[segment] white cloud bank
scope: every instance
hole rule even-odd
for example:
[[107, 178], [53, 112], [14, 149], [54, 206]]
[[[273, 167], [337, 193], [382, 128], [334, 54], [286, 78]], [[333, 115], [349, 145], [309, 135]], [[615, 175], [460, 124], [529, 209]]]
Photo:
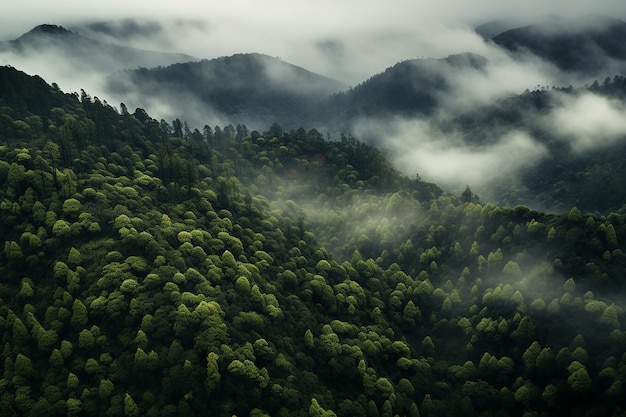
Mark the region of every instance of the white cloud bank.
[[569, 98], [563, 98], [561, 105], [554, 111], [551, 118], [545, 122], [552, 123], [556, 131], [563, 135], [565, 140], [569, 141], [576, 152], [583, 152], [590, 149], [607, 147], [619, 141], [626, 140], [626, 108], [623, 102], [602, 97], [591, 93], [587, 93], [575, 99]]
[[[112, 0], [105, 2], [25, 0], [3, 10], [3, 23], [0, 27], [0, 39], [12, 39], [42, 23], [58, 24], [70, 27], [92, 22], [129, 18], [141, 20], [155, 20], [163, 24], [165, 31], [134, 39], [134, 46], [187, 53], [200, 58], [209, 58], [248, 52], [258, 52], [281, 57], [286, 61], [353, 84], [361, 81], [398, 61], [423, 56], [438, 58], [460, 52], [480, 52], [483, 43], [471, 31], [472, 26], [497, 18], [512, 17], [533, 20], [551, 14], [567, 16], [597, 13], [626, 19], [626, 7], [621, 0], [574, 1], [558, 0], [549, 2], [534, 0], [522, 2], [505, 2], [494, 0], [478, 0], [470, 2], [462, 0], [393, 0], [386, 2], [367, 0], [269, 0], [261, 2], [253, 0], [236, 0], [225, 2], [197, 0], [183, 0], [175, 2], [133, 1]], [[336, 45], [331, 50], [319, 45]]]

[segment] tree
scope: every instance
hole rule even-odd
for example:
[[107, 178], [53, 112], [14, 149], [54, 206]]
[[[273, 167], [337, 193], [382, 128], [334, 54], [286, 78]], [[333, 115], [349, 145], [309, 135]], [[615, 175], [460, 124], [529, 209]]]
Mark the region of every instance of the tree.
[[83, 329], [79, 334], [78, 340], [79, 342], [79, 346], [81, 349], [85, 349], [87, 351], [92, 349], [95, 345], [95, 339], [92, 333], [87, 329]]
[[210, 352], [207, 356], [207, 368], [206, 372], [207, 376], [205, 380], [205, 386], [208, 392], [210, 393], [218, 388], [220, 382], [221, 376], [219, 372], [219, 366], [218, 361], [219, 357], [215, 352]]
[[305, 331], [304, 338], [304, 342], [306, 347], [310, 349], [312, 349], [314, 346], [314, 337], [310, 329], [308, 329]]
[[582, 213], [580, 211], [577, 207], [572, 207], [569, 212], [567, 217], [570, 222], [577, 223], [581, 223], [583, 219]]
[[76, 218], [81, 213], [82, 209], [82, 205], [76, 198], [70, 198], [65, 200], [63, 204], [62, 209], [64, 215], [72, 218]]
[[471, 191], [471, 190], [468, 184], [466, 188], [461, 195], [461, 201], [465, 203], [479, 203], [480, 201], [479, 197]]
[[18, 353], [15, 360], [14, 369], [15, 376], [21, 378], [24, 383], [29, 380], [33, 375], [33, 368], [32, 363], [30, 358], [25, 355]]
[[139, 408], [130, 394], [126, 393], [124, 397], [124, 415], [127, 417], [136, 417], [140, 415], [140, 410]]
[[311, 398], [311, 403], [309, 409], [309, 417], [336, 417], [336, 414], [332, 411], [323, 409], [315, 398]]
[[18, 260], [23, 258], [23, 254], [21, 249], [18, 243], [14, 241], [5, 241], [4, 248], [4, 253], [6, 257], [10, 260]]
[[516, 330], [511, 333], [511, 337], [520, 341], [529, 340], [534, 335], [535, 327], [532, 321], [529, 316], [523, 316]]
[[421, 321], [422, 315], [420, 309], [414, 304], [412, 300], [409, 300], [405, 307], [404, 307], [402, 316], [402, 320], [406, 323], [413, 326]]
[[67, 377], [66, 383], [68, 388], [71, 390], [73, 390], [77, 389], [80, 383], [79, 379], [75, 373], [71, 372], [70, 372]]
[[74, 398], [68, 398], [66, 401], [67, 416], [77, 416], [81, 413], [82, 409], [82, 403], [80, 399]]
[[100, 381], [100, 382], [98, 390], [98, 394], [100, 399], [103, 400], [110, 398], [113, 393], [114, 389], [114, 385], [113, 382], [108, 379], [104, 379]]
[[520, 268], [518, 264], [514, 261], [511, 260], [507, 262], [502, 271], [505, 275], [509, 277], [517, 280], [522, 278], [522, 273]]
[[430, 336], [425, 336], [421, 343], [421, 347], [423, 352], [425, 356], [429, 356], [433, 354], [435, 351], [435, 346]]
[[63, 220], [57, 220], [54, 224], [52, 230], [54, 235], [58, 237], [63, 238], [69, 236], [71, 232], [70, 224], [67, 221]]
[[72, 307], [72, 311], [71, 324], [77, 329], [84, 329], [88, 322], [88, 316], [87, 307], [83, 304], [81, 300], [75, 298]]
[[569, 369], [572, 369], [570, 376], [567, 378], [567, 382], [570, 386], [572, 390], [578, 393], [582, 393], [588, 391], [592, 386], [592, 382], [590, 377], [585, 367], [581, 363], [581, 366], [577, 367], [573, 367], [570, 365]]
[[616, 232], [614, 227], [613, 224], [609, 224], [606, 228], [606, 240], [611, 246], [616, 247], [618, 244]]
[[67, 264], [70, 266], [76, 267], [82, 263], [82, 257], [80, 253], [76, 248], [72, 247], [68, 255], [68, 259]]
[[43, 148], [43, 154], [44, 154], [53, 177], [53, 184], [56, 189], [58, 187], [57, 172], [59, 166], [61, 153], [58, 145], [51, 141], [47, 141]]

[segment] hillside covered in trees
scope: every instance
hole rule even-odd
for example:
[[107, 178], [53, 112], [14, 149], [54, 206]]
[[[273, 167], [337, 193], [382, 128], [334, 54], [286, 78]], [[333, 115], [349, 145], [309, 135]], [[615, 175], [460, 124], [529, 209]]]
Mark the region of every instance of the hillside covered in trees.
[[0, 245], [0, 336], [1, 340], [0, 415], [59, 416], [69, 415], [144, 416], [230, 415], [245, 416], [593, 416], [626, 414], [626, 336], [624, 322], [626, 216], [620, 212], [594, 216], [571, 206], [560, 215], [483, 203], [469, 188], [460, 196], [449, 195], [435, 185], [401, 175], [379, 152], [351, 137], [326, 138], [314, 129], [250, 131], [242, 124], [191, 129], [182, 120], [157, 121], [141, 109], [114, 108], [87, 93], [69, 94], [12, 68], [0, 66]]
[[[620, 74], [583, 87], [541, 87], [534, 90], [502, 97], [491, 103], [453, 115], [445, 115], [432, 121], [432, 130], [443, 136], [459, 138], [459, 145], [477, 152], [494, 147], [512, 132], [521, 132], [531, 138], [533, 147], [541, 150], [542, 156], [509, 174], [501, 174], [475, 189], [486, 200], [515, 206], [519, 204], [542, 208], [551, 212], [564, 212], [575, 206], [583, 211], [604, 214], [621, 211], [626, 197], [625, 167], [623, 157], [625, 149], [624, 135], [620, 129], [614, 129], [615, 125], [620, 125], [626, 105], [626, 78]], [[602, 115], [600, 121], [593, 121], [587, 114]], [[520, 154], [518, 158], [522, 160], [527, 156]]]

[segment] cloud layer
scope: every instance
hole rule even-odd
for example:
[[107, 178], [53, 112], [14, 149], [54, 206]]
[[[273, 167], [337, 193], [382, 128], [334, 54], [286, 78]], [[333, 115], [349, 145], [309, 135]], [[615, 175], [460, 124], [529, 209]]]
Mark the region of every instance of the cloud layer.
[[387, 2], [348, 0], [320, 0], [313, 2], [301, 0], [270, 0], [266, 1], [240, 0], [229, 2], [208, 2], [200, 0], [185, 0], [174, 2], [123, 2], [116, 0], [101, 3], [67, 0], [52, 3], [42, 0], [26, 0], [3, 12], [4, 23], [0, 29], [0, 39], [13, 39], [38, 24], [47, 23], [60, 24], [72, 27], [100, 21], [129, 18], [158, 22], [162, 28], [145, 23], [136, 32], [144, 35], [117, 40], [152, 49], [182, 52], [202, 58], [212, 58], [237, 53], [258, 52], [281, 57], [287, 61], [352, 84], [357, 83], [400, 60], [422, 56], [437, 58], [460, 52], [480, 52], [482, 44], [471, 31], [471, 27], [489, 20], [506, 17], [531, 20], [552, 14], [565, 15], [603, 14], [626, 19], [626, 9], [620, 0], [584, 1], [546, 1], [506, 2], [491, 0], [464, 1], [460, 0], [394, 0]]

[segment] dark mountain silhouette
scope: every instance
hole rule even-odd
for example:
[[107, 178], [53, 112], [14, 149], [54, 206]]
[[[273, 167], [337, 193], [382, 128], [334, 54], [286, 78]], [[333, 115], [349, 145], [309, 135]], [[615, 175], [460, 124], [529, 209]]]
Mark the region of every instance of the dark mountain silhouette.
[[113, 75], [109, 81], [109, 87], [116, 95], [135, 89], [132, 94], [148, 95], [153, 99], [160, 97], [181, 106], [190, 105], [200, 105], [237, 123], [260, 124], [278, 122], [287, 126], [296, 123], [304, 115], [313, 110], [320, 100], [346, 88], [345, 84], [266, 55], [254, 53], [255, 54], [241, 54], [196, 62], [175, 64], [171, 66], [149, 69], [144, 68]]
[[498, 19], [483, 23], [475, 27], [474, 31], [486, 40], [489, 40], [498, 35], [504, 32], [524, 26], [525, 26], [520, 19]]
[[41, 59], [56, 59], [64, 61], [82, 71], [87, 70], [102, 72], [107, 72], [129, 68], [135, 68], [143, 66], [151, 67], [195, 60], [196, 58], [186, 54], [157, 52], [121, 46], [103, 42], [82, 36], [57, 25], [44, 24], [36, 27], [18, 38], [14, 40], [0, 44], [0, 54], [14, 53], [23, 58]]
[[571, 19], [553, 18], [545, 22], [522, 27], [506, 31], [492, 38], [496, 44], [512, 52], [530, 52], [553, 63], [562, 70], [573, 71], [591, 75], [614, 69], [616, 64], [623, 69], [626, 65], [626, 45], [624, 41], [626, 37], [626, 25], [623, 21], [601, 16], [594, 16], [581, 19]]
[[152, 20], [141, 20], [129, 18], [118, 21], [100, 21], [69, 28], [73, 31], [87, 37], [97, 39], [105, 39], [114, 43], [127, 41], [138, 38], [144, 39], [161, 35], [164, 30], [159, 22]]
[[464, 71], [482, 71], [487, 63], [486, 58], [475, 54], [459, 54], [450, 56], [444, 59], [414, 59], [398, 63], [379, 74], [375, 75], [363, 83], [348, 91], [333, 96], [321, 108], [319, 113], [321, 117], [318, 122], [326, 121], [331, 125], [347, 128], [354, 119], [360, 117], [373, 117], [430, 115], [438, 108], [440, 95], [450, 91], [452, 77]]
[[108, 87], [117, 95], [135, 89], [140, 96], [160, 97], [181, 106], [202, 106], [234, 122], [255, 125], [265, 125], [276, 122], [284, 126], [297, 128], [303, 124], [321, 126], [334, 131], [347, 130], [356, 117], [401, 115], [406, 116], [431, 114], [439, 105], [439, 96], [451, 90], [451, 77], [468, 70], [482, 71], [488, 62], [484, 57], [473, 54], [462, 54], [450, 56], [444, 59], [418, 59], [401, 62], [376, 75], [354, 88], [347, 89], [345, 84], [313, 73], [275, 58], [259, 54], [240, 54], [232, 56], [192, 63], [182, 63], [163, 68], [133, 70], [111, 76]]
[[[286, 127], [298, 128], [302, 125], [315, 125], [334, 132], [350, 130], [352, 122], [358, 117], [429, 116], [441, 106], [442, 95], [454, 95], [454, 79], [466, 71], [484, 71], [488, 60], [475, 54], [460, 54], [441, 59], [412, 59], [398, 63], [351, 89], [344, 84], [272, 57], [260, 54], [241, 54], [196, 62], [192, 56], [134, 49], [92, 39], [55, 25], [41, 25], [15, 40], [0, 44], [0, 55], [50, 59], [51, 65], [55, 60], [84, 75], [92, 73], [108, 76], [109, 93], [117, 102], [122, 101], [131, 106], [144, 106], [165, 118], [185, 117], [192, 123], [208, 121], [242, 123], [260, 127], [276, 122]], [[542, 23], [507, 30], [493, 37], [493, 42], [514, 53], [531, 52], [566, 70], [580, 72], [602, 79], [620, 72], [620, 66], [626, 67], [626, 47], [621, 40], [626, 38], [626, 22], [597, 16], [578, 20], [552, 18]], [[158, 33], [160, 27], [147, 23], [130, 21], [118, 26], [99, 24], [90, 33], [114, 33], [120, 37]], [[513, 21], [503, 20], [480, 25], [476, 30], [486, 37], [511, 27]]]

